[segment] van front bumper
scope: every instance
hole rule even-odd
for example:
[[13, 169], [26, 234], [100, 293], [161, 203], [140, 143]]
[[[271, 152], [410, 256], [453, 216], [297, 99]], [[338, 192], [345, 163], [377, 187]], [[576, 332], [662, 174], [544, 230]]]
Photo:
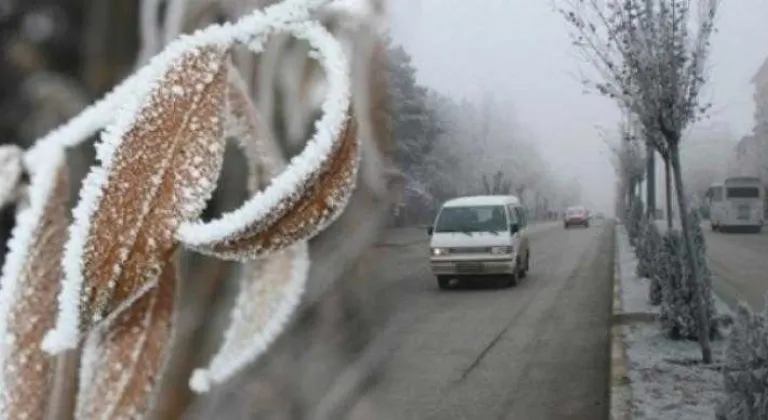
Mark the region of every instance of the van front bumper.
[[437, 276], [467, 276], [490, 275], [510, 275], [516, 273], [516, 262], [515, 258], [486, 260], [457, 260], [437, 259], [433, 258], [430, 262], [432, 273]]

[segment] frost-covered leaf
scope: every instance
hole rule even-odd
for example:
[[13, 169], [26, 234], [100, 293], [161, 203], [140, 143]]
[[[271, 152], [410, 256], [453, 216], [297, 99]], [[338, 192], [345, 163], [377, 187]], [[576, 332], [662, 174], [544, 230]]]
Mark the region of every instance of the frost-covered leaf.
[[157, 382], [163, 372], [169, 352], [173, 327], [173, 313], [177, 275], [177, 266], [174, 259], [164, 266], [157, 286], [137, 299], [129, 308], [117, 315], [113, 323], [96, 327], [86, 339], [83, 351], [77, 407], [77, 419], [123, 419], [142, 418], [151, 406]]
[[285, 160], [279, 145], [267, 132], [261, 115], [248, 95], [248, 89], [237, 69], [229, 67], [229, 87], [227, 97], [227, 115], [225, 121], [226, 137], [234, 137], [247, 159], [249, 171], [247, 186], [250, 193], [254, 193], [268, 185], [270, 179], [278, 174], [285, 166]]
[[177, 59], [169, 62], [157, 79], [151, 80], [137, 94], [139, 99], [122, 110], [113, 126], [108, 126], [97, 151], [103, 166], [92, 169], [84, 182], [64, 256], [64, 281], [59, 299], [59, 315], [55, 329], [45, 338], [44, 348], [52, 353], [75, 347], [81, 334], [106, 318], [115, 315], [157, 284], [161, 271], [177, 244], [172, 235], [181, 221], [194, 219], [201, 213], [215, 186], [222, 162], [224, 148], [223, 123], [226, 88], [226, 64], [228, 45], [215, 45], [190, 49], [179, 54]]
[[0, 145], [0, 209], [13, 200], [22, 174], [22, 162], [23, 150], [17, 146], [13, 145]]
[[243, 264], [239, 295], [231, 316], [231, 323], [225, 335], [223, 344], [207, 368], [196, 370], [190, 382], [191, 388], [197, 392], [207, 392], [213, 383], [220, 383], [228, 379], [264, 352], [282, 330], [300, 301], [308, 274], [309, 266], [307, 241], [302, 241], [276, 254], [271, 255], [263, 260], [248, 262]]
[[[259, 199], [270, 193], [278, 192], [280, 199], [257, 217], [245, 220], [236, 218], [238, 211], [226, 215], [218, 221], [231, 220], [241, 226], [229, 235], [207, 242], [202, 242], [194, 239], [196, 225], [187, 224], [184, 230], [180, 230], [180, 240], [186, 245], [199, 252], [227, 259], [240, 260], [254, 259], [266, 253], [279, 251], [299, 241], [310, 239], [342, 212], [354, 188], [359, 161], [359, 146], [354, 119], [350, 117], [340, 135], [340, 143], [319, 167], [317, 171], [302, 179], [289, 178], [292, 184], [273, 183], [263, 192], [256, 194], [253, 202], [260, 204]], [[289, 166], [283, 174], [290, 175], [293, 168]]]
[[349, 67], [341, 45], [320, 24], [305, 22], [300, 25], [281, 25], [281, 29], [289, 31], [298, 38], [307, 40], [312, 48], [311, 57], [317, 59], [325, 70], [327, 91], [322, 107], [323, 115], [315, 125], [315, 132], [301, 153], [293, 159], [286, 169], [272, 181], [268, 187], [251, 198], [241, 207], [209, 223], [195, 222], [182, 223], [178, 232], [179, 239], [184, 245], [201, 252], [227, 259], [244, 260], [253, 259], [266, 253], [279, 251], [299, 241], [311, 238], [342, 212], [354, 187], [359, 163], [359, 143], [355, 119], [351, 116]]
[[[189, 384], [196, 392], [207, 392], [213, 383], [223, 382], [263, 353], [281, 331], [299, 302], [308, 276], [308, 247], [306, 241], [301, 241], [287, 249], [259, 260], [247, 262], [241, 266], [239, 295], [232, 312], [230, 325], [225, 335], [223, 344], [207, 368], [196, 370]], [[235, 136], [244, 150], [249, 164], [249, 191], [254, 192], [263, 187], [286, 165], [277, 143], [267, 134], [260, 122], [260, 115], [248, 96], [244, 84], [237, 71], [233, 69], [231, 75], [227, 124], [229, 134]]]
[[0, 336], [3, 340], [0, 354], [0, 419], [44, 418], [53, 382], [53, 360], [39, 348], [44, 335], [54, 324], [56, 298], [60, 288], [61, 267], [60, 260], [67, 234], [67, 204], [69, 192], [68, 173], [63, 153], [54, 149], [32, 174], [34, 188], [29, 192], [34, 195], [31, 204], [19, 212], [0, 281]]

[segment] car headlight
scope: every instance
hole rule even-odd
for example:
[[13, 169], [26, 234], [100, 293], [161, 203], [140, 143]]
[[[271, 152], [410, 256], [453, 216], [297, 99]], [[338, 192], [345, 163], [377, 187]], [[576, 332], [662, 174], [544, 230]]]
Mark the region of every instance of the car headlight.
[[446, 248], [432, 248], [432, 255], [435, 256], [441, 256], [449, 254], [449, 250]]
[[504, 246], [502, 247], [492, 247], [491, 249], [491, 253], [494, 254], [500, 255], [501, 254], [510, 254], [514, 251], [513, 247], [509, 246]]

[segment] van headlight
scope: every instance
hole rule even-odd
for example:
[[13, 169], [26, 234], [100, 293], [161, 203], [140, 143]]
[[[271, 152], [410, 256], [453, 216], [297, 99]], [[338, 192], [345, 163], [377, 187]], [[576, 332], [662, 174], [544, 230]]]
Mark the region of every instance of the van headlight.
[[448, 255], [449, 253], [449, 249], [447, 248], [432, 248], [432, 255], [435, 256], [441, 256]]
[[504, 255], [513, 253], [514, 249], [510, 246], [505, 246], [501, 247], [492, 247], [491, 249], [491, 253], [493, 254], [500, 255]]

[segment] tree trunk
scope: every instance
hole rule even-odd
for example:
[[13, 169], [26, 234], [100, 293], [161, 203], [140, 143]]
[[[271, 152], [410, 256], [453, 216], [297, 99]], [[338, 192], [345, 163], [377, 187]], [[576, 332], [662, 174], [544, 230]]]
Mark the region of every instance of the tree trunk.
[[698, 336], [702, 354], [702, 359], [704, 363], [709, 364], [712, 362], [712, 353], [709, 332], [710, 332], [706, 298], [703, 293], [702, 282], [702, 276], [695, 258], [693, 244], [684, 192], [683, 180], [680, 165], [679, 149], [675, 146], [670, 151], [671, 164], [673, 169], [677, 199], [679, 207], [680, 219], [684, 245], [686, 250], [686, 262], [693, 275], [693, 285], [698, 302], [697, 314], [699, 327]]
[[673, 225], [672, 220], [672, 178], [670, 166], [669, 158], [664, 159], [665, 169], [665, 178], [666, 210], [667, 227], [670, 231]]
[[647, 145], [647, 158], [646, 179], [647, 213], [650, 220], [656, 220], [656, 193], [655, 188], [656, 184], [655, 177], [655, 151], [649, 142]]

